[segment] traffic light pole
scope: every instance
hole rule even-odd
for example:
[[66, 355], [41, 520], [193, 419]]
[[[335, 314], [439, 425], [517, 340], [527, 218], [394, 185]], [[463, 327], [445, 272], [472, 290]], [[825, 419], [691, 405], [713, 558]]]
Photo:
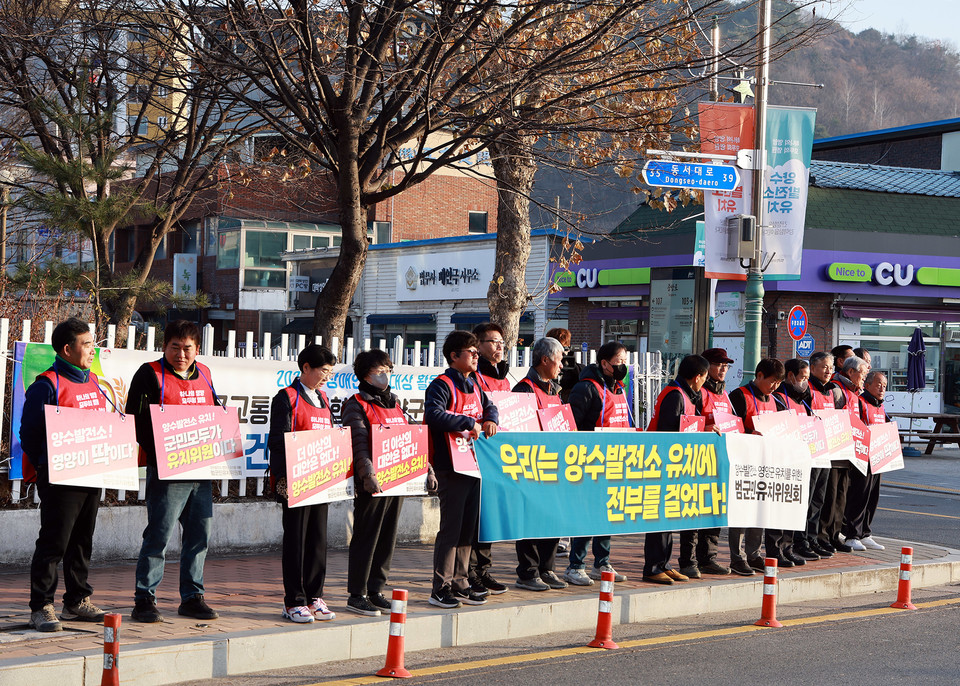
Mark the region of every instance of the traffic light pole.
[[771, 18], [770, 0], [759, 0], [757, 87], [755, 101], [755, 166], [753, 178], [753, 213], [756, 218], [756, 239], [753, 257], [749, 261], [745, 294], [745, 328], [744, 353], [742, 367], [744, 384], [752, 380], [754, 370], [760, 359], [764, 291], [762, 270], [762, 239], [764, 223], [764, 201], [763, 194], [766, 163], [766, 119], [768, 98]]

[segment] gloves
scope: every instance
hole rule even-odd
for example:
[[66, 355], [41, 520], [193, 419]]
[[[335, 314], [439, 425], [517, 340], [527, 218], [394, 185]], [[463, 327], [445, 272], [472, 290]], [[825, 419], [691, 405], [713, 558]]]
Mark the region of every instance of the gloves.
[[375, 475], [371, 474], [362, 478], [362, 484], [365, 491], [371, 495], [382, 491]]
[[284, 501], [288, 499], [287, 490], [287, 486], [286, 477], [282, 477], [276, 480], [274, 490], [276, 495], [278, 499]]

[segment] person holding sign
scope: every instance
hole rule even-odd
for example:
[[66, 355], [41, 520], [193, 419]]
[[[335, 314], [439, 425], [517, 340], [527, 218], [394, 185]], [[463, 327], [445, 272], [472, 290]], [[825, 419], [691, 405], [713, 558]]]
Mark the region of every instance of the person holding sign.
[[[563, 364], [563, 347], [560, 342], [553, 338], [541, 338], [535, 342], [532, 351], [533, 364], [524, 379], [513, 387], [514, 393], [532, 393], [536, 395], [538, 410], [560, 404], [560, 386], [557, 380], [560, 375]], [[567, 588], [567, 583], [558, 577], [555, 571], [555, 562], [559, 540], [555, 539], [519, 540], [515, 544], [518, 561], [516, 587], [527, 590], [538, 591]]]
[[[831, 558], [836, 550], [830, 541], [820, 537], [821, 526], [820, 522], [823, 511], [831, 509], [836, 490], [835, 468], [845, 468], [845, 463], [835, 463], [829, 468], [823, 468], [822, 473], [816, 476], [816, 485], [811, 489], [806, 534], [811, 549], [823, 559]], [[842, 406], [844, 399], [842, 393], [831, 380], [831, 376], [834, 364], [833, 354], [829, 352], [817, 352], [810, 356], [810, 372], [811, 406], [813, 410], [832, 410]], [[811, 479], [817, 470], [813, 469]]]
[[[584, 368], [580, 380], [571, 391], [569, 401], [579, 431], [592, 431], [596, 428], [631, 428], [630, 415], [623, 382], [627, 375], [627, 353], [624, 345], [616, 341], [609, 341], [600, 347], [597, 353], [597, 362]], [[594, 565], [588, 575], [585, 571], [586, 548], [592, 537], [576, 537], [571, 540], [568, 566], [564, 575], [564, 580], [574, 585], [592, 585], [594, 580], [599, 580], [603, 571], [614, 572], [616, 582], [626, 581], [626, 576], [617, 572], [610, 564], [610, 550], [611, 538], [607, 536], [594, 536], [592, 542]]]
[[271, 473], [274, 477], [277, 500], [281, 503], [283, 532], [281, 562], [284, 593], [282, 616], [295, 623], [310, 623], [315, 620], [328, 621], [336, 617], [322, 598], [326, 569], [328, 503], [290, 507], [288, 501], [286, 445], [284, 437], [286, 433], [334, 427], [328, 398], [320, 387], [331, 377], [337, 360], [334, 354], [324, 346], [310, 344], [300, 352], [297, 359], [300, 375], [287, 387], [278, 392], [271, 403], [271, 416], [268, 443]]
[[[656, 401], [653, 414], [646, 431], [659, 431], [680, 432], [683, 416], [703, 416], [703, 401], [700, 391], [708, 376], [710, 365], [707, 359], [699, 355], [688, 355], [681, 360], [676, 378], [663, 388]], [[670, 562], [673, 548], [673, 533], [668, 531], [647, 533], [645, 537], [644, 554], [643, 581], [666, 585], [689, 581], [690, 577], [684, 572], [679, 572], [673, 569]], [[689, 544], [681, 550], [680, 564], [683, 568], [692, 572], [695, 579], [701, 575], [693, 556], [694, 546]]]
[[[361, 615], [376, 616], [391, 610], [391, 601], [383, 595], [392, 560], [402, 502], [402, 496], [373, 496], [383, 491], [376, 475], [371, 427], [407, 426], [407, 420], [398, 397], [390, 391], [389, 380], [393, 365], [386, 351], [376, 349], [361, 352], [356, 356], [353, 367], [359, 383], [357, 393], [342, 405], [342, 425], [351, 429], [353, 452], [353, 473], [355, 488], [353, 533], [349, 549], [347, 588], [349, 594], [347, 609]], [[427, 476], [426, 491], [436, 492], [436, 478], [430, 469]]]
[[[509, 391], [511, 386], [508, 378], [509, 364], [504, 360], [505, 344], [502, 327], [494, 323], [486, 322], [474, 328], [473, 333], [478, 341], [477, 345], [480, 356], [478, 360], [477, 370], [474, 375], [484, 393], [494, 391]], [[480, 543], [475, 537], [470, 556], [468, 577], [472, 588], [479, 593], [503, 594], [508, 588], [489, 573], [492, 562], [492, 547], [490, 543]]]
[[96, 376], [90, 371], [95, 355], [94, 339], [88, 324], [71, 317], [54, 328], [51, 340], [56, 357], [52, 366], [36, 378], [26, 391], [20, 430], [21, 445], [28, 464], [34, 471], [40, 503], [40, 528], [30, 570], [30, 627], [38, 631], [53, 632], [63, 630], [53, 607], [58, 583], [58, 564], [63, 561], [65, 591], [62, 618], [66, 621], [72, 620], [94, 622], [102, 621], [105, 612], [91, 602], [92, 588], [88, 582], [89, 564], [101, 493], [100, 489], [51, 483], [48, 462], [45, 406], [68, 407], [106, 412], [107, 403]]
[[[754, 380], [732, 391], [729, 396], [736, 415], [743, 418], [744, 428], [747, 433], [755, 433], [755, 428], [753, 418], [759, 415], [777, 412], [777, 407], [772, 395], [784, 379], [785, 372], [783, 363], [776, 359], [764, 358], [757, 364]], [[763, 529], [730, 527], [729, 532], [729, 542], [731, 554], [731, 569], [739, 574], [745, 575], [748, 568], [764, 572], [764, 560], [760, 553], [760, 549], [763, 538]], [[782, 567], [793, 567], [793, 562], [785, 559]]]
[[426, 391], [424, 405], [424, 423], [429, 427], [433, 446], [432, 459], [437, 478], [440, 509], [440, 526], [435, 541], [433, 584], [429, 604], [444, 608], [457, 608], [463, 603], [477, 605], [485, 603], [487, 593], [482, 594], [470, 586], [468, 579], [468, 563], [478, 524], [479, 506], [479, 480], [473, 476], [455, 471], [449, 444], [452, 434], [467, 432], [471, 440], [478, 440], [481, 430], [487, 438], [497, 433], [499, 419], [497, 409], [472, 377], [477, 368], [479, 354], [477, 338], [471, 332], [455, 330], [446, 337], [443, 346], [443, 353], [449, 365], [447, 370], [431, 382]]
[[217, 619], [219, 615], [204, 600], [203, 571], [213, 517], [212, 486], [211, 480], [160, 480], [158, 473], [155, 433], [149, 406], [177, 405], [210, 406], [218, 405], [209, 368], [196, 361], [201, 339], [200, 329], [195, 323], [183, 320], [168, 323], [164, 331], [163, 356], [157, 361], [143, 364], [133, 376], [125, 410], [135, 417], [136, 433], [146, 471], [146, 500], [147, 522], [136, 568], [135, 606], [131, 614], [133, 621], [151, 623], [164, 621], [156, 605], [156, 590], [163, 578], [166, 548], [178, 522], [182, 528], [179, 587], [181, 600], [178, 610], [179, 615], [205, 620]]
[[[883, 550], [886, 548], [872, 539], [871, 526], [878, 504], [881, 475], [872, 473], [862, 474], [858, 469], [851, 469], [842, 532], [845, 537], [845, 544], [851, 547], [853, 551]], [[890, 421], [883, 407], [887, 381], [886, 377], [882, 372], [874, 370], [867, 373], [864, 382], [864, 389], [860, 396], [861, 419], [867, 426], [883, 424]]]

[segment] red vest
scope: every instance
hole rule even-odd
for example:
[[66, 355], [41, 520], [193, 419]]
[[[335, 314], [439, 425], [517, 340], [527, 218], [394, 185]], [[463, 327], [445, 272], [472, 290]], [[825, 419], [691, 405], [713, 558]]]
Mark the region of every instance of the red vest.
[[524, 378], [520, 383], [525, 383], [532, 388], [537, 399], [538, 409], [542, 409], [563, 404], [559, 396], [546, 393], [535, 383], [530, 378]]
[[478, 371], [474, 373], [481, 387], [485, 391], [505, 391], [509, 392], [511, 388], [510, 382], [506, 378], [502, 379], [497, 379], [490, 376], [485, 376]]
[[755, 430], [753, 421], [753, 417], [759, 415], [776, 412], [776, 404], [772, 397], [768, 401], [764, 401], [753, 393], [754, 392], [749, 385], [743, 387], [743, 393], [745, 401], [745, 416], [743, 417], [744, 427], [747, 433], [754, 433]]
[[184, 379], [174, 372], [165, 369], [159, 360], [148, 364], [157, 376], [158, 386], [161, 390], [160, 406], [166, 404], [177, 405], [213, 405], [218, 404], [211, 387], [212, 383], [209, 368], [199, 362], [195, 363], [198, 373], [198, 378], [190, 380]]
[[806, 415], [806, 409], [804, 405], [793, 400], [784, 392], [778, 392], [774, 394], [782, 401], [785, 410], [795, 410], [798, 415]]
[[470, 417], [478, 421], [482, 420], [483, 414], [483, 406], [481, 394], [478, 388], [478, 384], [474, 384], [474, 389], [472, 394], [466, 394], [458, 390], [451, 378], [445, 374], [441, 374], [438, 378], [449, 386], [451, 393], [451, 406], [447, 408], [451, 413]]
[[75, 382], [62, 375], [58, 375], [52, 368], [37, 376], [47, 378], [56, 390], [58, 388], [57, 405], [72, 408], [106, 411], [106, 400], [103, 393], [100, 389], [97, 376], [93, 373], [89, 373], [87, 382]]
[[662, 401], [672, 392], [679, 392], [683, 401], [683, 414], [687, 416], [697, 415], [696, 408], [687, 395], [675, 382], [669, 382], [661, 391], [655, 403], [653, 416], [646, 430], [649, 431], [658, 431], [658, 419], [660, 415], [660, 409]]
[[[392, 408], [387, 408], [371, 403], [369, 403], [362, 399], [358, 392], [354, 397], [364, 412], [371, 427], [380, 425], [385, 426], [406, 425], [407, 422], [399, 402]], [[324, 399], [326, 403], [325, 395]]]
[[302, 402], [298, 391], [299, 382], [284, 389], [289, 399], [292, 412], [291, 431], [306, 431], [333, 427], [333, 423], [329, 400], [323, 391], [318, 389], [319, 394], [323, 401], [324, 407], [316, 407], [305, 401]]
[[851, 391], [841, 382], [839, 385], [841, 390], [844, 394], [846, 401], [845, 407], [851, 416], [859, 419], [861, 418], [860, 407], [860, 400], [857, 394]]
[[704, 387], [700, 390], [703, 400], [703, 414], [706, 416], [714, 412], [724, 413], [734, 415], [734, 412], [727, 393], [715, 394]]
[[878, 407], [869, 402], [861, 401], [862, 408], [865, 416], [864, 422], [868, 425], [882, 424], [887, 423], [887, 419], [886, 414], [882, 406]]
[[811, 386], [812, 405], [812, 409], [816, 410], [829, 409], [835, 409], [834, 397], [832, 391], [828, 391], [827, 393], [822, 393]]
[[625, 394], [622, 392], [623, 386], [619, 381], [616, 387], [622, 393], [609, 392], [605, 385], [600, 383], [593, 379], [587, 379], [596, 386], [601, 396], [602, 404], [601, 414], [595, 426], [600, 427], [630, 428], [629, 412]]

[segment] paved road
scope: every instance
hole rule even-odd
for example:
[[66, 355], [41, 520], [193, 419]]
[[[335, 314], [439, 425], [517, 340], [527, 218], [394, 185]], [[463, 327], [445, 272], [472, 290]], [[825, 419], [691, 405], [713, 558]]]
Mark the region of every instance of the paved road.
[[908, 458], [906, 469], [885, 474], [883, 478], [879, 505], [873, 528], [875, 534], [911, 541], [944, 545], [953, 548], [960, 548], [960, 450], [946, 450], [920, 458]]

